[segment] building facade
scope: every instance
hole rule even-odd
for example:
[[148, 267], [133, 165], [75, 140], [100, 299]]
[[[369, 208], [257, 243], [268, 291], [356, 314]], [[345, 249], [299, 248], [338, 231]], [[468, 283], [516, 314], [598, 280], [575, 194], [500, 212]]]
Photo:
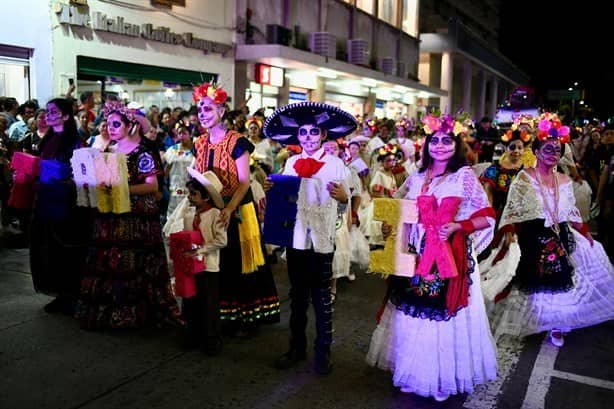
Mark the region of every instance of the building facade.
[[445, 90], [448, 94], [437, 100], [430, 100], [430, 104], [435, 105], [439, 104], [443, 112], [455, 112], [461, 108], [470, 113], [476, 119], [486, 116], [494, 118], [498, 105], [502, 104], [509, 93], [515, 88], [529, 83], [529, 77], [498, 51], [499, 11], [499, 0], [421, 0], [420, 5], [420, 49], [419, 78], [422, 83]]
[[[424, 85], [418, 81], [419, 44], [418, 33], [418, 0], [397, 1], [325, 0], [304, 1], [298, 0], [235, 0], [238, 32], [236, 37], [235, 88], [238, 94], [247, 89], [245, 97], [252, 96], [248, 104], [251, 112], [260, 107], [276, 106], [303, 100], [321, 101], [339, 106], [356, 115], [373, 115], [392, 118], [402, 115], [416, 116], [420, 109], [424, 110], [429, 99], [437, 99], [447, 94], [441, 89]], [[234, 95], [239, 99], [244, 95]]]
[[[32, 94], [44, 102], [53, 97], [65, 94], [71, 81], [76, 85], [75, 95], [92, 90], [99, 100], [102, 93], [114, 94], [124, 99], [139, 102], [144, 106], [155, 105], [187, 108], [192, 102], [191, 94], [192, 86], [201, 82], [214, 80], [223, 84], [232, 96], [234, 71], [233, 46], [233, 2], [209, 0], [195, 1], [171, 1], [157, 2], [149, 0], [119, 1], [86, 0], [44, 2], [32, 0], [23, 0], [32, 7], [14, 8], [16, 12], [29, 13], [17, 20], [30, 26], [30, 11], [36, 10], [42, 23], [38, 34], [21, 39], [24, 29], [13, 26], [11, 36], [1, 38], [14, 38], [13, 44], [28, 50], [32, 56], [30, 81], [35, 83]], [[165, 3], [168, 7], [154, 4]]]

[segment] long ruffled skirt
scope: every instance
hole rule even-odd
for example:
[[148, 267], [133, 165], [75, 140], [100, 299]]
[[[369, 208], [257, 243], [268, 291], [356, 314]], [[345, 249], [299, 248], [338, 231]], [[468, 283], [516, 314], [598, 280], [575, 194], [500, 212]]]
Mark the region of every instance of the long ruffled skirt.
[[496, 351], [495, 344], [490, 331], [480, 288], [479, 273], [473, 272], [470, 290], [469, 305], [447, 321], [438, 321], [411, 317], [398, 310], [389, 302], [372, 336], [370, 347], [366, 358], [367, 364], [393, 372], [393, 385], [422, 396], [434, 396], [438, 391], [451, 394], [473, 392], [474, 386], [496, 378], [497, 374]]
[[614, 318], [614, 268], [610, 262], [601, 244], [595, 241], [592, 247], [587, 239], [573, 229], [574, 237], [576, 241], [576, 251], [571, 255], [575, 264], [574, 287], [567, 292], [526, 294], [514, 286], [508, 296], [503, 300], [496, 304], [491, 319], [491, 325], [496, 338], [504, 334], [509, 334], [522, 337], [555, 328], [567, 331], [577, 328], [595, 325]]

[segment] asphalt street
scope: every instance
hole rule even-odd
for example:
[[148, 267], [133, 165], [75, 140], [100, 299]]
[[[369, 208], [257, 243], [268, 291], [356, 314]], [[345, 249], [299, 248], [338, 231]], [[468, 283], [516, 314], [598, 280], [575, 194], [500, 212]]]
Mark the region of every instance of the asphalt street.
[[[43, 307], [51, 298], [33, 291], [28, 262], [28, 250], [20, 247], [19, 241], [4, 234], [0, 249], [0, 409], [93, 408], [176, 408], [180, 409], [205, 408], [245, 409], [318, 408], [520, 408], [577, 409], [609, 408], [614, 400], [614, 321], [568, 334], [564, 348], [553, 347], [541, 334], [522, 339], [504, 338], [498, 344], [499, 379], [479, 388], [471, 395], [462, 394], [451, 397], [444, 403], [401, 392], [392, 386], [390, 373], [366, 366], [364, 359], [375, 324], [375, 316], [384, 294], [384, 281], [377, 276], [360, 274], [354, 282], [340, 280], [334, 318], [333, 373], [327, 376], [316, 375], [312, 370], [310, 357], [298, 367], [285, 371], [274, 369], [271, 362], [286, 349], [288, 330], [288, 284], [284, 262], [274, 264], [274, 273], [282, 303], [282, 321], [278, 324], [262, 327], [258, 334], [249, 338], [226, 338], [223, 354], [212, 358], [198, 351], [183, 352], [180, 348], [179, 331], [154, 329], [90, 332], [82, 330], [72, 317], [45, 314]], [[313, 319], [308, 325], [313, 339]]]

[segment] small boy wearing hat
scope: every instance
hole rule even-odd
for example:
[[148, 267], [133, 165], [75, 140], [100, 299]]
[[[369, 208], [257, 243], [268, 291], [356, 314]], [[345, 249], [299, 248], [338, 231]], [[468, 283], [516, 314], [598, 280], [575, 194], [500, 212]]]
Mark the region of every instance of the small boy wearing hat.
[[[321, 200], [319, 210], [310, 214], [318, 214], [310, 220], [298, 220], [294, 228], [294, 245], [286, 249], [288, 273], [290, 281], [290, 349], [276, 360], [275, 366], [280, 369], [290, 368], [306, 358], [307, 345], [306, 330], [308, 309], [310, 300], [314, 307], [316, 329], [314, 369], [319, 374], [328, 374], [332, 371], [331, 350], [333, 329], [331, 284], [337, 214], [345, 211], [349, 198], [349, 171], [341, 159], [326, 153], [322, 146], [323, 141], [343, 137], [355, 130], [357, 126], [356, 119], [350, 114], [336, 107], [316, 102], [302, 102], [281, 107], [266, 119], [263, 130], [265, 135], [285, 145], [300, 144], [302, 151], [288, 159], [282, 174], [304, 178], [316, 179], [321, 189], [318, 194]], [[272, 188], [272, 182], [267, 179], [265, 190]]]
[[227, 234], [223, 223], [220, 218], [220, 211], [224, 206], [223, 200], [221, 196], [222, 185], [216, 175], [210, 170], [201, 175], [196, 169], [188, 167], [188, 173], [192, 178], [186, 183], [189, 204], [196, 208], [194, 218], [191, 226], [185, 226], [201, 233], [203, 244], [195, 249], [184, 252], [184, 257], [204, 257], [205, 265], [205, 270], [196, 274], [195, 278], [196, 296], [183, 299], [183, 315], [186, 322], [186, 336], [184, 342], [184, 348], [202, 347], [208, 355], [217, 355], [221, 352], [222, 344], [219, 302], [219, 273], [220, 249], [227, 245]]

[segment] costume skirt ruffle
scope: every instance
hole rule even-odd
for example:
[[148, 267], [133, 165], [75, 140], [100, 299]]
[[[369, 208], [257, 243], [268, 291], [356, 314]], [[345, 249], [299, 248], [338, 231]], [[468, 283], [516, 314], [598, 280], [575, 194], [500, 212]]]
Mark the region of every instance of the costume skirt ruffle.
[[337, 221], [338, 225], [335, 234], [336, 234], [335, 241], [335, 248], [332, 266], [333, 274], [332, 278], [334, 279], [349, 276], [350, 272], [350, 256], [351, 252], [350, 245], [350, 235], [347, 226], [347, 217], [345, 215]]
[[595, 325], [608, 320], [614, 319], [614, 268], [610, 262], [601, 244], [595, 241], [592, 247], [587, 239], [572, 229], [576, 243], [576, 248], [572, 258], [575, 264], [574, 287], [567, 292], [555, 293], [541, 293], [527, 294], [520, 291], [514, 286], [508, 296], [503, 300], [496, 304], [491, 319], [491, 325], [496, 338], [504, 334], [509, 334], [517, 336], [525, 336], [555, 328], [567, 331], [573, 329]]
[[[451, 394], [472, 392], [475, 385], [496, 379], [497, 369], [495, 344], [489, 328], [483, 300], [478, 279], [473, 279], [470, 289], [469, 305], [448, 321], [437, 321], [411, 317], [398, 310], [389, 301], [379, 324], [373, 333], [369, 350], [366, 359], [367, 363], [392, 372], [394, 385], [422, 396], [434, 396], [438, 391]], [[479, 277], [476, 271], [473, 276]]]
[[255, 325], [265, 323], [274, 323], [279, 322], [280, 306], [276, 287], [270, 266], [263, 260], [262, 264], [254, 271], [248, 274], [243, 274], [244, 261], [242, 255], [244, 247], [241, 242], [237, 218], [232, 217], [227, 231], [228, 237], [228, 243], [226, 247], [220, 250], [220, 312], [222, 323], [230, 328]]

